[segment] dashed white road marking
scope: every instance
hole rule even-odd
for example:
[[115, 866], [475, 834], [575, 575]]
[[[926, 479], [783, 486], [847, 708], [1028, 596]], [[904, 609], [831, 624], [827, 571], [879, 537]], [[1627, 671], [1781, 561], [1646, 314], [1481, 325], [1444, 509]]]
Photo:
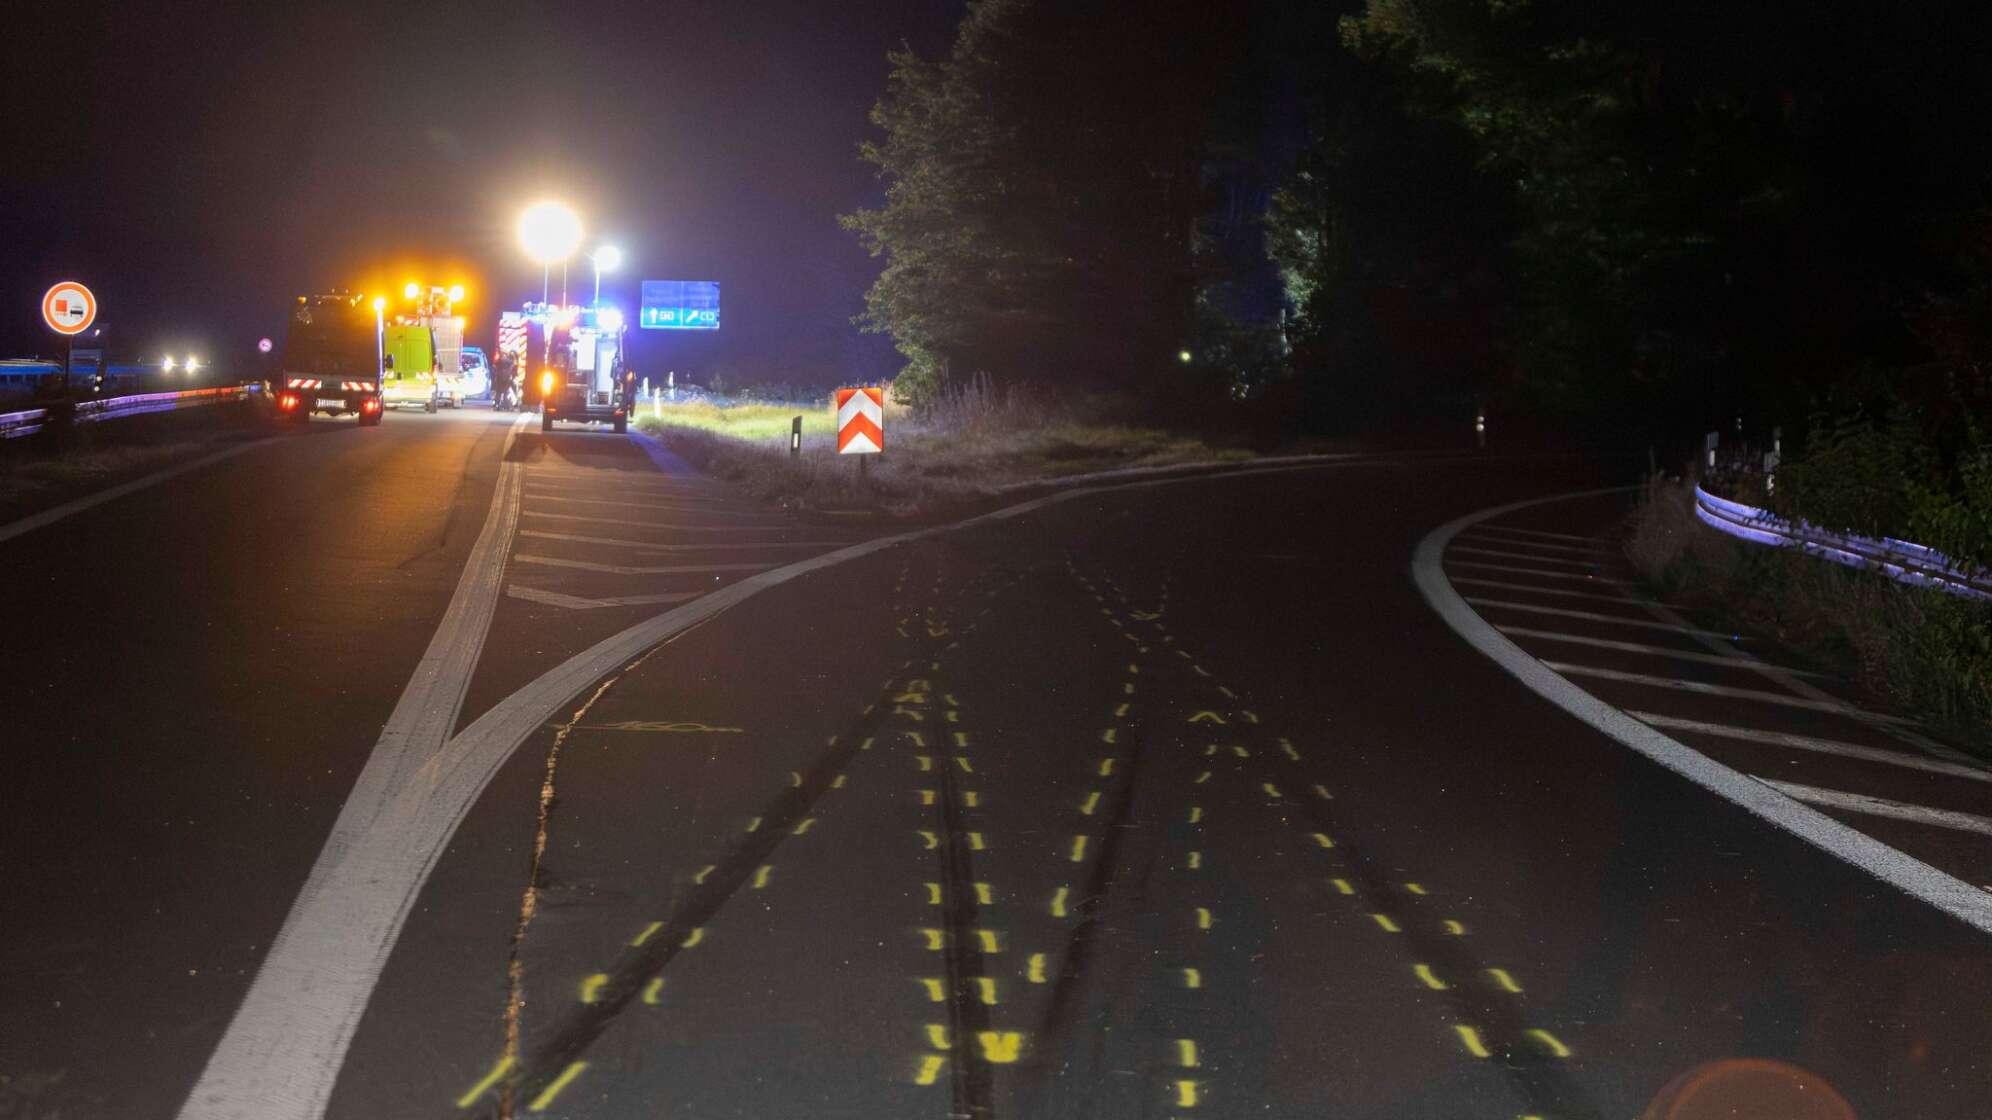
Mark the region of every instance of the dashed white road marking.
[[1627, 587], [1623, 582], [1601, 575], [1556, 571], [1506, 564], [1481, 561], [1454, 559], [1449, 562], [1455, 567], [1463, 567], [1524, 575], [1545, 579], [1573, 582], [1595, 587], [1605, 586], [1614, 587]]
[[1859, 712], [1867, 719], [1903, 723], [1914, 722], [1903, 717], [1861, 711], [1844, 703], [1832, 700], [1816, 700], [1770, 691], [1704, 683], [1563, 662], [1544, 660], [1546, 666], [1563, 674], [1584, 676], [1668, 690], [1723, 697], [1840, 714]]
[[1563, 598], [1572, 598], [1634, 606], [1643, 606], [1645, 601], [1631, 596], [1604, 594], [1595, 592], [1546, 587], [1522, 583], [1465, 576], [1454, 576], [1451, 581], [1456, 584], [1468, 584]]
[[1981, 782], [1992, 782], [1992, 771], [1904, 752], [1864, 746], [1841, 741], [1769, 730], [1737, 727], [1634, 710], [1629, 713], [1644, 722], [1656, 727], [1782, 747], [1913, 769]]
[[627, 517], [604, 517], [554, 513], [536, 510], [523, 510], [523, 516], [542, 519], [585, 522], [644, 528], [732, 533], [755, 531], [764, 532], [788, 532], [796, 528], [795, 523], [789, 522], [761, 525], [717, 525], [680, 522], [651, 521]]
[[1555, 502], [1621, 493], [1630, 488], [1614, 487], [1510, 503], [1463, 516], [1432, 531], [1417, 545], [1411, 567], [1413, 579], [1422, 596], [1457, 634], [1532, 691], [1626, 747], [1801, 840], [1983, 932], [1992, 934], [1992, 894], [1923, 862], [1798, 801], [1748, 775], [1720, 763], [1593, 696], [1531, 656], [1478, 615], [1448, 582], [1443, 562], [1447, 546], [1457, 534], [1473, 525], [1512, 512]]
[[670, 499], [660, 499], [653, 501], [631, 501], [608, 499], [572, 497], [549, 494], [543, 492], [527, 491], [524, 496], [530, 501], [621, 507], [709, 517], [788, 521], [785, 517], [754, 511], [675, 507]]
[[667, 565], [645, 566], [620, 565], [525, 554], [513, 556], [513, 562], [623, 575], [672, 574], [705, 574], [758, 571], [774, 567], [772, 563], [749, 562], [691, 565]]
[[781, 548], [835, 548], [854, 543], [848, 540], [826, 541], [727, 541], [691, 544], [665, 544], [621, 538], [614, 538], [562, 533], [543, 530], [524, 529], [519, 531], [518, 536], [578, 543], [631, 548], [636, 550], [665, 553], [694, 552], [734, 548], [768, 549]]
[[[1504, 625], [1496, 627], [1507, 635], [1655, 656], [1700, 664], [1708, 664], [1752, 672], [1764, 672], [1767, 668], [1766, 663], [1729, 654], [1705, 653], [1637, 643], [1611, 640], [1582, 635]], [[1778, 667], [1777, 672], [1802, 676], [1823, 676], [1810, 671]]]
[[1581, 535], [1539, 530], [1505, 525], [1476, 525], [1474, 531], [1513, 534], [1523, 536], [1562, 541], [1596, 543], [1596, 538]]
[[1602, 566], [1598, 561], [1564, 559], [1533, 554], [1486, 548], [1463, 544], [1454, 544], [1452, 551], [1457, 554], [1468, 554], [1493, 557], [1512, 560], [1525, 560], [1535, 563], [1547, 564], [1589, 570], [1599, 570]]
[[684, 592], [621, 596], [602, 598], [587, 598], [517, 585], [508, 585], [505, 590], [507, 597], [573, 610], [584, 610], [623, 606], [668, 604], [687, 602], [697, 598], [706, 592]]
[[1465, 601], [1474, 605], [1590, 621], [1594, 621], [1675, 633], [1692, 634], [1723, 638], [1728, 636], [1692, 627], [1644, 619], [1562, 608], [1551, 607], [1508, 600], [1500, 600], [1466, 595]]
[[1992, 818], [1950, 810], [1938, 809], [1850, 792], [1830, 790], [1766, 778], [1756, 777], [1759, 781], [1798, 801], [1857, 814], [1871, 815], [1992, 836]]
[[1504, 539], [1483, 529], [1469, 534], [1464, 534], [1459, 538], [1461, 542], [1472, 544], [1492, 544], [1510, 547], [1594, 557], [1599, 556], [1603, 550], [1596, 546], [1582, 546], [1541, 542], [1524, 539]]

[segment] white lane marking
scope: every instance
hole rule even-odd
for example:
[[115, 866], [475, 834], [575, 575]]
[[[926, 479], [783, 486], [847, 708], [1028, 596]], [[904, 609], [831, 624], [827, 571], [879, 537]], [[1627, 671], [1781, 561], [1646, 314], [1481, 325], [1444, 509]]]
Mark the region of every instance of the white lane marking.
[[1850, 792], [1830, 790], [1766, 778], [1757, 777], [1759, 781], [1798, 801], [1853, 813], [1871, 815], [1992, 836], [1992, 818], [1950, 810], [1938, 809]]
[[0, 543], [9, 540], [99, 505], [164, 482], [178, 476], [225, 460], [288, 437], [276, 436], [237, 444], [217, 452], [146, 475], [73, 500], [15, 521], [0, 528]]
[[718, 549], [740, 548], [757, 549], [790, 548], [834, 548], [854, 543], [850, 540], [820, 541], [727, 541], [693, 544], [663, 544], [629, 539], [599, 537], [529, 529], [519, 530], [518, 536], [586, 544], [626, 547], [642, 551], [671, 553], [684, 552], [700, 552]]
[[1475, 531], [1509, 533], [1552, 540], [1597, 543], [1597, 538], [1565, 533], [1545, 531], [1506, 525], [1478, 524], [1474, 526]]
[[799, 527], [797, 523], [754, 525], [718, 525], [638, 520], [627, 517], [602, 517], [553, 513], [534, 510], [523, 510], [523, 516], [546, 519], [608, 524], [621, 526], [688, 531], [699, 531], [725, 533], [754, 532], [789, 532]]
[[706, 592], [685, 592], [622, 596], [603, 598], [586, 598], [517, 585], [508, 585], [505, 590], [506, 596], [571, 610], [582, 610], [621, 606], [669, 604], [686, 602], [697, 598]]
[[257, 975], [179, 1115], [184, 1120], [256, 1120], [263, 1117], [317, 1117], [322, 1113], [354, 1030], [393, 941], [379, 931], [398, 930], [413, 900], [413, 892], [377, 889], [382, 881], [431, 867], [438, 851], [407, 846], [409, 793], [434, 787], [438, 762], [452, 733], [495, 610], [519, 505], [523, 466], [508, 459], [512, 442], [531, 414], [512, 423], [499, 456], [499, 473], [489, 512], [440, 623], [395, 707]]
[[586, 475], [547, 471], [529, 468], [528, 481], [533, 484], [560, 487], [575, 487], [598, 493], [605, 489], [616, 490], [631, 490], [649, 493], [670, 494], [687, 501], [722, 502], [728, 499], [718, 495], [703, 496], [691, 492], [700, 488], [697, 484], [673, 480], [655, 475], [654, 467], [646, 466], [642, 477], [631, 471], [605, 469]]
[[1466, 596], [1466, 602], [1481, 606], [1607, 623], [1677, 633], [1697, 633], [1721, 639], [1727, 636], [1690, 627], [1638, 618], [1613, 615], [1473, 596]]
[[525, 497], [531, 501], [608, 506], [641, 509], [662, 509], [675, 513], [683, 513], [698, 516], [736, 518], [753, 518], [789, 521], [786, 517], [757, 511], [725, 510], [686, 507], [674, 508], [671, 499], [661, 499], [654, 501], [629, 501], [608, 499], [568, 497], [527, 490]]
[[1992, 782], [1992, 771], [1923, 757], [1902, 751], [1877, 748], [1835, 740], [1776, 731], [1732, 726], [1631, 710], [1631, 715], [1655, 727], [1838, 756], [1864, 761], [1912, 769], [1983, 782]]
[[1572, 545], [1541, 542], [1525, 538], [1509, 538], [1495, 535], [1484, 527], [1469, 534], [1461, 534], [1461, 543], [1496, 545], [1509, 548], [1521, 548], [1535, 551], [1571, 554], [1596, 558], [1604, 553], [1604, 549], [1595, 545], [1583, 547]]
[[1850, 705], [1836, 700], [1815, 700], [1778, 692], [1705, 683], [1549, 660], [1543, 660], [1546, 666], [1565, 675], [1577, 675], [1668, 690], [1752, 701], [1842, 715], [1865, 714], [1868, 718], [1900, 723], [1914, 722], [1903, 717], [1861, 712]]
[[630, 566], [521, 554], [513, 557], [513, 562], [625, 575], [660, 574], [705, 574], [764, 570], [774, 566], [770, 563], [737, 563], [693, 565]]
[[1526, 560], [1534, 563], [1556, 565], [1591, 570], [1602, 570], [1602, 565], [1597, 561], [1565, 559], [1499, 549], [1493, 549], [1464, 544], [1455, 544], [1452, 548], [1453, 554], [1468, 554], [1514, 560]]
[[768, 589], [896, 546], [1011, 519], [1055, 505], [1100, 494], [1350, 466], [1388, 465], [1388, 459], [1256, 468], [1061, 490], [954, 523], [873, 539], [754, 575], [631, 626], [570, 658], [496, 704], [450, 740], [387, 804], [356, 810], [350, 801], [340, 816], [372, 816], [370, 826], [356, 836], [337, 828], [319, 862], [338, 865], [338, 877], [313, 875], [199, 1084], [179, 1114], [180, 1120], [318, 1120], [344, 1061], [353, 1028], [369, 999], [411, 907], [447, 843], [495, 773], [522, 743], [574, 697], [641, 653]]
[[[1728, 654], [1701, 653], [1640, 643], [1617, 641], [1580, 635], [1499, 624], [1496, 629], [1512, 637], [1523, 637], [1668, 658], [1674, 660], [1714, 665], [1751, 672], [1763, 672], [1767, 667], [1765, 663]], [[1810, 676], [1823, 676], [1806, 670], [1780, 669], [1781, 672]]]
[[1741, 772], [1720, 763], [1603, 702], [1542, 664], [1480, 617], [1448, 583], [1442, 562], [1447, 545], [1457, 533], [1479, 522], [1521, 509], [1556, 502], [1624, 492], [1630, 488], [1618, 487], [1527, 500], [1469, 514], [1432, 530], [1416, 547], [1411, 574], [1421, 594], [1452, 630], [1526, 687], [1617, 742], [1767, 822], [1979, 930], [1992, 934], [1992, 895], [1796, 801]]
[[1467, 584], [1567, 598], [1573, 598], [1635, 606], [1644, 606], [1644, 601], [1633, 597], [1537, 586], [1528, 584], [1466, 576], [1454, 576], [1451, 581], [1455, 584]]
[[1627, 587], [1621, 581], [1600, 575], [1561, 572], [1488, 562], [1456, 559], [1449, 561], [1450, 566], [1470, 568], [1533, 576], [1539, 578], [1575, 582], [1593, 586]]

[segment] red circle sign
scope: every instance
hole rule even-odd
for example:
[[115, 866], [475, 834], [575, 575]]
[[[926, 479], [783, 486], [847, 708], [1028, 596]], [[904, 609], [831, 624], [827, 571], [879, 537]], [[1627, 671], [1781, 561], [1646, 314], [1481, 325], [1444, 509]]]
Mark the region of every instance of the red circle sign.
[[97, 307], [94, 295], [81, 283], [66, 281], [52, 286], [44, 295], [41, 306], [44, 319], [49, 328], [63, 335], [76, 335], [87, 329], [96, 317]]

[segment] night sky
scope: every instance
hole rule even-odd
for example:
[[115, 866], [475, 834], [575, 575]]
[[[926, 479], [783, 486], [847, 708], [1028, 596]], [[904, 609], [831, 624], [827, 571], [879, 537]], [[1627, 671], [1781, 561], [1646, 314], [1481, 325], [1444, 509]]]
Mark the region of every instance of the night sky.
[[[488, 344], [499, 309], [539, 296], [540, 272], [519, 251], [513, 229], [521, 207], [544, 196], [566, 200], [584, 215], [590, 243], [610, 239], [626, 252], [624, 269], [604, 280], [604, 297], [633, 310], [639, 279], [719, 279], [725, 325], [718, 338], [638, 331], [632, 359], [642, 374], [670, 366], [761, 381], [880, 376], [898, 365], [888, 343], [848, 325], [877, 267], [834, 217], [878, 197], [880, 186], [855, 149], [871, 132], [865, 113], [884, 89], [887, 50], [905, 41], [930, 54], [945, 48], [961, 10], [960, 0], [782, 0], [726, 3], [691, 0], [648, 5], [454, 4], [40, 6], [8, 27], [0, 201], [0, 357], [58, 352], [37, 311], [40, 292], [55, 279], [80, 278], [97, 292], [119, 358], [199, 348], [221, 369], [250, 359], [258, 336], [279, 336], [290, 297], [333, 287], [397, 291], [409, 280], [467, 284], [471, 340]], [[577, 302], [589, 296], [589, 266], [578, 260], [568, 282]]]

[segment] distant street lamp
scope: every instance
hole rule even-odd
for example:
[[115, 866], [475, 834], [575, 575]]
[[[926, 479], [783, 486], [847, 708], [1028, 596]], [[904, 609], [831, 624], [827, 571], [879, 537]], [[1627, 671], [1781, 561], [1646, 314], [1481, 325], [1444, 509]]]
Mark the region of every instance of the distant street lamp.
[[614, 245], [602, 245], [589, 258], [594, 266], [594, 304], [600, 304], [600, 281], [602, 273], [615, 271], [622, 262], [622, 252]]
[[557, 202], [545, 201], [531, 206], [522, 214], [518, 228], [521, 244], [529, 258], [543, 265], [543, 304], [550, 293], [550, 265], [557, 260], [563, 264], [563, 305], [565, 304], [566, 264], [581, 242], [583, 230], [580, 218], [573, 210]]
[[1193, 355], [1191, 351], [1185, 349], [1179, 351], [1178, 357], [1180, 362], [1184, 364], [1190, 363], [1193, 359]]

